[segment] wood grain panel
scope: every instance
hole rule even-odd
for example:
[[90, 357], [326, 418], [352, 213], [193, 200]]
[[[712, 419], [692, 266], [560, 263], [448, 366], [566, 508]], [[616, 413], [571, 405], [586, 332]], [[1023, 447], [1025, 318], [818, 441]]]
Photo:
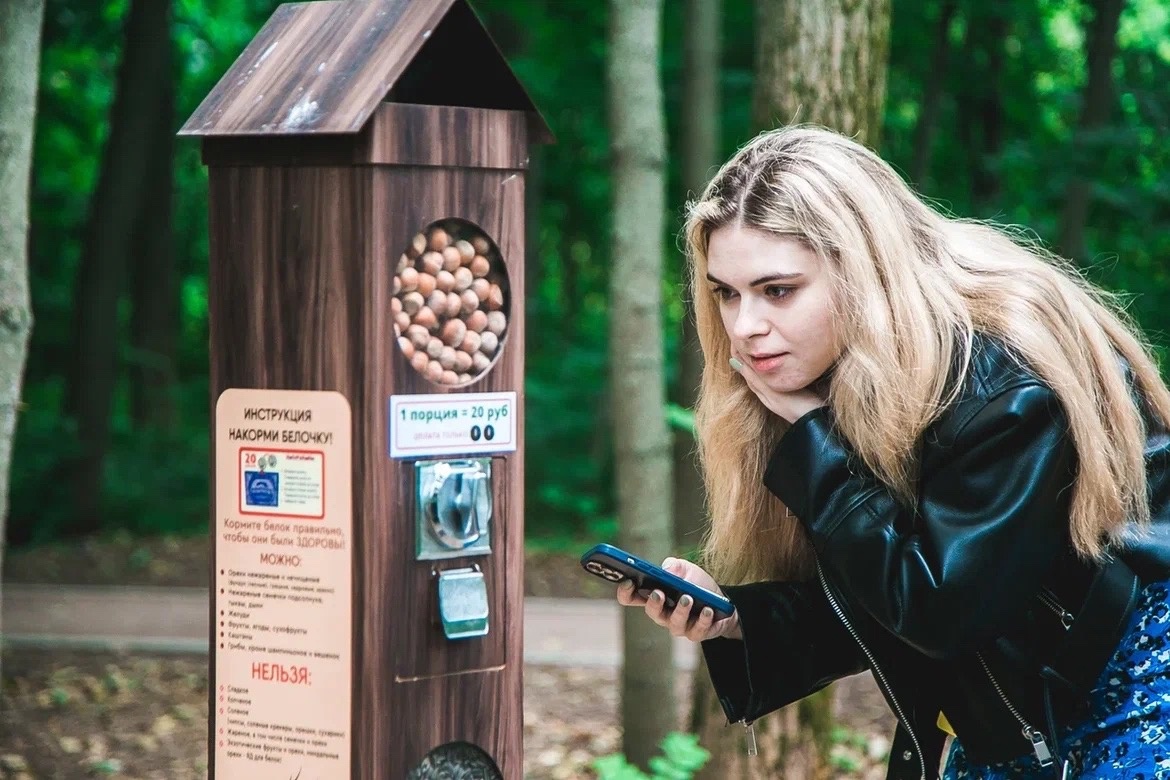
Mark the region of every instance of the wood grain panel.
[[382, 100], [407, 104], [447, 105], [523, 111], [532, 140], [551, 141], [552, 133], [473, 10], [465, 0], [330, 0], [280, 5], [179, 131], [182, 136], [297, 136], [351, 134], [361, 131]]
[[[209, 173], [211, 261], [210, 275], [211, 405], [226, 387], [337, 390], [349, 400], [353, 414], [354, 574], [353, 777], [365, 780], [401, 780], [433, 747], [460, 740], [479, 746], [497, 761], [508, 780], [522, 778], [523, 450], [493, 458], [494, 555], [442, 562], [414, 561], [414, 464], [388, 458], [388, 405], [391, 394], [416, 393], [516, 391], [518, 399], [517, 431], [524, 431], [524, 181], [522, 172], [414, 166], [273, 166], [212, 166]], [[405, 362], [395, 342], [389, 304], [394, 263], [412, 236], [433, 221], [459, 217], [480, 226], [499, 245], [510, 279], [509, 328], [498, 359], [488, 373], [466, 388], [445, 388], [429, 383]], [[492, 603], [491, 634], [486, 639], [447, 642], [437, 621], [431, 566], [455, 567], [475, 561], [483, 565]]]
[[[403, 778], [434, 746], [464, 740], [484, 749], [502, 765], [513, 766], [504, 776], [519, 779], [522, 774], [523, 457], [520, 452], [493, 458], [494, 554], [441, 563], [451, 569], [478, 561], [484, 570], [491, 601], [491, 635], [483, 639], [447, 642], [438, 623], [430, 561], [414, 561], [414, 461], [389, 460], [384, 439], [377, 457], [384, 467], [366, 470], [362, 512], [381, 519], [365, 524], [364, 609], [360, 622], [371, 628], [363, 637], [363, 665], [358, 676], [360, 778]], [[372, 310], [373, 330], [362, 343], [371, 397], [383, 399], [369, 410], [369, 429], [388, 433], [388, 398], [393, 393], [518, 392], [518, 431], [523, 431], [523, 307], [515, 304], [523, 299], [524, 203], [523, 177], [515, 172], [391, 166], [372, 168], [373, 235], [365, 285], [382, 296]], [[507, 265], [511, 288], [509, 328], [499, 359], [488, 373], [466, 388], [451, 389], [432, 384], [411, 368], [394, 342], [389, 300], [394, 264], [413, 235], [434, 221], [456, 217], [476, 224], [495, 240]]]
[[203, 145], [203, 162], [210, 166], [254, 166], [258, 165], [335, 166], [371, 164], [389, 164], [512, 170], [527, 169], [529, 155], [526, 141], [529, 118], [525, 112], [460, 107], [381, 103], [363, 130], [353, 135], [319, 136], [228, 137], [209, 138]]
[[529, 155], [527, 141], [527, 115], [523, 112], [458, 107], [381, 103], [372, 118], [365, 160], [373, 163], [499, 169], [526, 169]]
[[[210, 370], [210, 408], [226, 388], [337, 390], [347, 397], [353, 409], [354, 474], [356, 491], [363, 468], [358, 454], [368, 449], [369, 431], [361, 422], [361, 410], [368, 406], [363, 367], [358, 361], [356, 348], [370, 307], [360, 277], [369, 241], [370, 181], [359, 169], [335, 168], [214, 168], [209, 171], [211, 260], [209, 272]], [[362, 595], [357, 574], [365, 547], [362, 530], [364, 517], [354, 512], [354, 601], [360, 615]], [[360, 627], [355, 625], [354, 669], [361, 667]], [[215, 692], [215, 646], [212, 642], [210, 692]], [[214, 588], [210, 604], [213, 626], [217, 609]], [[215, 715], [209, 721], [209, 738], [214, 737]], [[211, 471], [214, 475], [215, 443], [213, 439]], [[215, 548], [212, 544], [211, 567], [215, 571]], [[214, 777], [214, 758], [211, 754], [210, 776]]]
[[455, 0], [330, 0], [323, 2], [281, 4], [180, 130], [182, 135], [351, 133], [359, 130], [408, 65]]

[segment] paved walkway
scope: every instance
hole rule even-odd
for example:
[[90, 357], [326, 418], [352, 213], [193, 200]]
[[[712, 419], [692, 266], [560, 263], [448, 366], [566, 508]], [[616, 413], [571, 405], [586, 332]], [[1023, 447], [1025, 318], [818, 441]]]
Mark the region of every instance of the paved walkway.
[[[208, 652], [208, 591], [197, 588], [84, 587], [3, 584], [0, 606], [0, 638], [6, 646], [23, 646], [158, 652], [203, 653]], [[622, 658], [620, 606], [609, 600], [527, 598], [524, 613], [524, 659], [526, 663], [571, 666], [617, 666]], [[697, 658], [694, 644], [680, 639], [676, 641], [675, 663], [681, 668], [692, 669]]]

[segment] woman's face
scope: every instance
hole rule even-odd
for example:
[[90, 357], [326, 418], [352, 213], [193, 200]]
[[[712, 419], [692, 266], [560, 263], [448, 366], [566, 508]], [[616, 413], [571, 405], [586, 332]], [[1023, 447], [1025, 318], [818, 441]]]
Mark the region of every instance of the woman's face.
[[739, 226], [725, 226], [714, 231], [709, 239], [707, 280], [718, 301], [723, 324], [731, 342], [732, 354], [755, 371], [774, 391], [791, 392], [806, 388], [824, 374], [839, 356], [831, 299], [831, 279], [820, 257], [797, 240]]

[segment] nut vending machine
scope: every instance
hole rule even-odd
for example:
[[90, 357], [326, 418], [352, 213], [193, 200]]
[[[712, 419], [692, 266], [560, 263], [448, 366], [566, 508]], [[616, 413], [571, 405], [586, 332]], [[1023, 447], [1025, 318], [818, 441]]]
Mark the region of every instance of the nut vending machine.
[[547, 127], [466, 0], [330, 0], [281, 5], [187, 121], [180, 134], [200, 138], [209, 183], [211, 397], [213, 421], [210, 777], [220, 780], [392, 780], [449, 777], [522, 778], [523, 428], [525, 178], [530, 144], [552, 140]]

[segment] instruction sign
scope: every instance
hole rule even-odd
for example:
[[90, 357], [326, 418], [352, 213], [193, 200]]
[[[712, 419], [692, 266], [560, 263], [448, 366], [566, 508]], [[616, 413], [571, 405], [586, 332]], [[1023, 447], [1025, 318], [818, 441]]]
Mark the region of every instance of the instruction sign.
[[292, 778], [349, 778], [351, 769], [352, 607], [353, 537], [351, 411], [345, 396], [331, 391], [228, 389], [218, 399], [215, 416], [215, 579], [212, 642], [214, 656], [213, 777], [217, 780], [288, 780]]
[[516, 451], [517, 444], [516, 392], [498, 392], [391, 396], [389, 415], [389, 455], [394, 458], [457, 454], [466, 455]]

